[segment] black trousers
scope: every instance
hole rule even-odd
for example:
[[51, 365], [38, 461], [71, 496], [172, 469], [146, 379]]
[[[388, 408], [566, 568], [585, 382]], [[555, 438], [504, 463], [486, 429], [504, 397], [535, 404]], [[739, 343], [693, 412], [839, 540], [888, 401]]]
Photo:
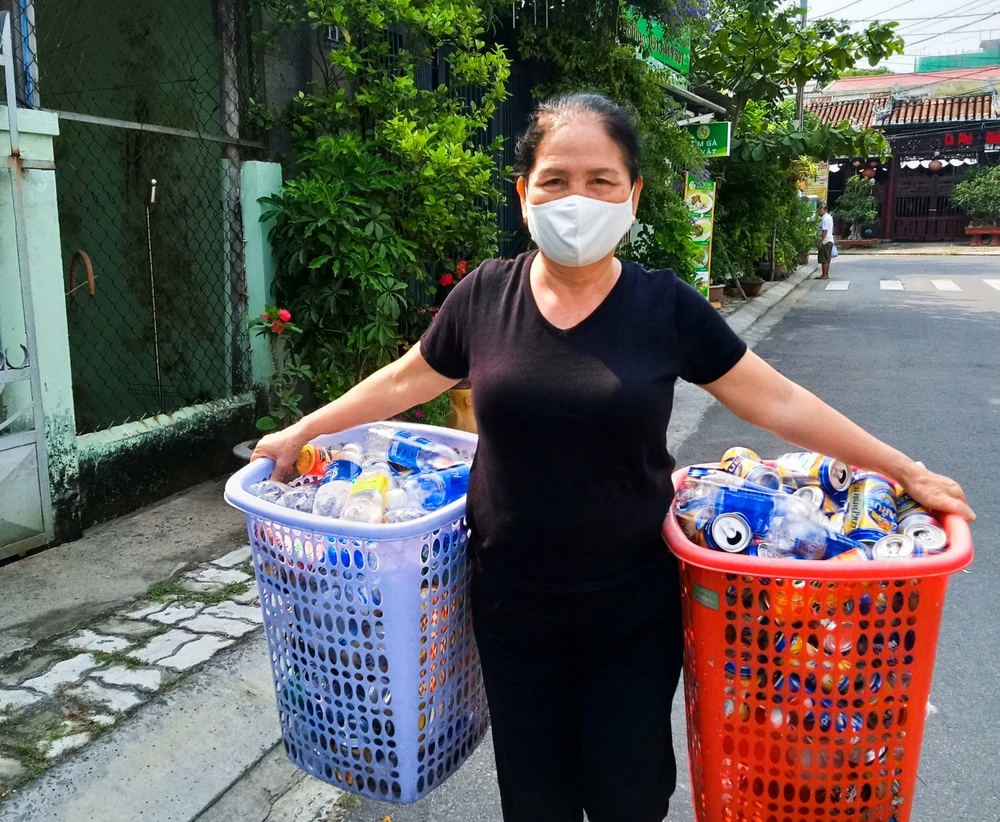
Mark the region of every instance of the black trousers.
[[666, 816], [677, 779], [671, 732], [671, 706], [681, 670], [683, 651], [677, 570], [674, 560], [668, 556], [630, 581], [599, 590], [551, 593], [524, 590], [477, 570], [471, 583], [474, 624], [490, 710], [504, 822], [581, 822], [585, 810], [590, 822], [661, 822]]

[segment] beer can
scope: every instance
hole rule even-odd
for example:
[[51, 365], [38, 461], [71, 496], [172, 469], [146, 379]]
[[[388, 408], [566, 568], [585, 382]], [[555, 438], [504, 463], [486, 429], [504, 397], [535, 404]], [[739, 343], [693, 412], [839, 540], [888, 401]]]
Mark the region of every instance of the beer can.
[[303, 447], [297, 460], [296, 467], [299, 474], [303, 476], [310, 476], [323, 477], [329, 465], [335, 457], [337, 450], [318, 445], [308, 444]]
[[947, 535], [938, 521], [928, 514], [912, 513], [899, 521], [898, 532], [913, 538], [916, 544], [926, 553], [937, 553], [944, 550], [948, 547]]
[[795, 452], [779, 456], [775, 461], [775, 467], [784, 485], [795, 488], [816, 484], [829, 494], [835, 495], [848, 489], [852, 480], [852, 470], [847, 464], [822, 455], [810, 452]]
[[895, 531], [897, 522], [895, 491], [894, 485], [886, 478], [871, 472], [861, 472], [852, 483], [849, 490], [843, 531], [846, 536], [862, 542], [876, 542]]
[[778, 555], [770, 543], [762, 539], [755, 537], [747, 549], [745, 553], [750, 556], [756, 556], [761, 558], [770, 559], [778, 558]]
[[917, 514], [922, 515], [929, 516], [931, 512], [914, 499], [904, 492], [898, 489], [897, 498], [897, 515], [900, 522], [909, 516]]
[[872, 548], [872, 558], [876, 560], [883, 559], [909, 558], [918, 555], [914, 539], [906, 534], [891, 534], [880, 539]]
[[763, 464], [761, 457], [751, 450], [746, 448], [735, 447], [730, 449], [723, 455], [721, 463], [724, 469], [729, 473], [742, 478], [748, 482], [772, 490], [779, 490], [781, 486], [781, 479], [777, 471]]
[[746, 518], [741, 514], [728, 512], [711, 518], [698, 533], [696, 541], [704, 547], [729, 553], [743, 553], [750, 544], [753, 534]]

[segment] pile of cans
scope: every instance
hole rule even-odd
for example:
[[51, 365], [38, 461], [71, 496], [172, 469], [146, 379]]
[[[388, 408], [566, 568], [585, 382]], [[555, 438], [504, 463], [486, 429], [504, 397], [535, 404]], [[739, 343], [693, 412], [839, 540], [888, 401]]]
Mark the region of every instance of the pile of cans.
[[871, 471], [855, 470], [843, 462], [812, 452], [787, 453], [768, 463], [749, 448], [731, 448], [723, 455], [720, 466], [697, 466], [691, 469], [677, 496], [677, 518], [690, 539], [705, 548], [759, 557], [849, 561], [921, 557], [948, 550], [947, 536], [939, 521], [891, 479]]

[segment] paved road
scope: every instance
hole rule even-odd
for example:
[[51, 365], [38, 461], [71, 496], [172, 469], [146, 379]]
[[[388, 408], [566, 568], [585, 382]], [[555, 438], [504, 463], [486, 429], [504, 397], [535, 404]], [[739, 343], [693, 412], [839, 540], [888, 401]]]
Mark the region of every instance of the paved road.
[[[1000, 597], [1000, 309], [1000, 261], [988, 258], [867, 257], [846, 255], [833, 263], [834, 282], [849, 283], [846, 290], [827, 290], [824, 282], [804, 284], [795, 304], [757, 345], [756, 350], [790, 377], [809, 388], [880, 437], [963, 483], [980, 518], [974, 530], [978, 556], [971, 574], [958, 575], [951, 584], [941, 636], [931, 701], [938, 711], [928, 718], [913, 822], [999, 822], [1000, 816], [1000, 632], [996, 627]], [[380, 822], [386, 814], [395, 822], [502, 822], [489, 746], [485, 744], [455, 777], [422, 802], [404, 809], [365, 801], [348, 822]], [[771, 436], [743, 424], [719, 406], [711, 406], [696, 432], [682, 443], [676, 455], [681, 463], [715, 459], [730, 444], [746, 444], [765, 454], [778, 454], [784, 447]], [[687, 779], [682, 780], [669, 822], [692, 822]], [[675, 729], [684, 726], [679, 705], [675, 705]], [[679, 760], [684, 763], [684, 742], [678, 741]]]

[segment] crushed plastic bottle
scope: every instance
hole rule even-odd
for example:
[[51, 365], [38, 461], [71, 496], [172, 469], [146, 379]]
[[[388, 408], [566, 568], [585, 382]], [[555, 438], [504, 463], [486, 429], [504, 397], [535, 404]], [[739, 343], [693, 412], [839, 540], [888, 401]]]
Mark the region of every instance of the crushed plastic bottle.
[[319, 516], [336, 518], [340, 517], [345, 503], [352, 490], [353, 482], [346, 480], [325, 481], [318, 488], [314, 499], [312, 513]]
[[263, 480], [252, 484], [247, 488], [248, 492], [256, 497], [268, 502], [280, 505], [283, 497], [292, 488], [288, 484], [271, 480]]
[[302, 485], [304, 486], [293, 487], [285, 493], [281, 500], [281, 504], [285, 507], [290, 509], [307, 513], [311, 513], [313, 509], [314, 500], [316, 496], [318, 486], [314, 485]]
[[366, 434], [366, 455], [403, 467], [420, 471], [440, 470], [451, 466], [460, 461], [458, 453], [450, 447], [406, 431], [386, 425], [378, 425], [370, 427]]

